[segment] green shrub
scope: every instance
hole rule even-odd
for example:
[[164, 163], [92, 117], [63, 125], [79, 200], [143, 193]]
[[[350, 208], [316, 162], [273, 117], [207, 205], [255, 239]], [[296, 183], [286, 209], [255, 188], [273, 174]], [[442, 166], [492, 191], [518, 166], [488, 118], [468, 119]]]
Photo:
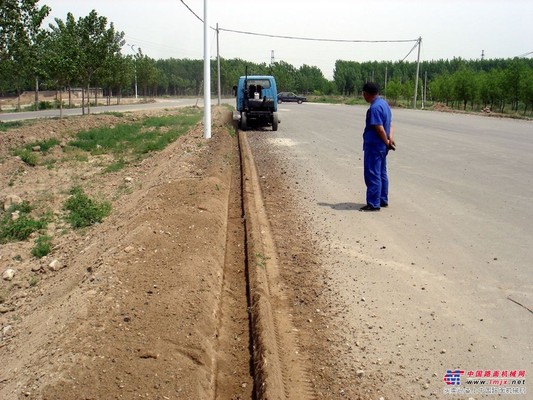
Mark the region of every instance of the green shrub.
[[0, 131], [7, 131], [8, 129], [15, 128], [23, 126], [23, 122], [21, 121], [10, 121], [6, 122], [0, 121]]
[[[44, 218], [37, 220], [30, 216], [31, 207], [27, 201], [20, 204], [11, 206], [7, 212], [3, 216], [0, 221], [0, 243], [5, 243], [13, 241], [22, 241], [27, 239], [32, 233], [40, 230], [46, 228], [47, 224], [46, 218]], [[12, 214], [17, 211], [19, 212], [19, 219], [12, 219]]]
[[21, 149], [18, 149], [14, 151], [14, 155], [20, 157], [22, 161], [31, 166], [36, 166], [38, 162], [38, 157], [36, 153], [31, 150], [29, 150], [25, 148]]
[[57, 98], [56, 100], [55, 98], [53, 107], [56, 109], [62, 108], [66, 108], [68, 105], [63, 101], [60, 102]]
[[[57, 102], [43, 101], [39, 101], [37, 106], [37, 110], [43, 110], [54, 109], [55, 107], [55, 103]], [[34, 102], [33, 104], [32, 104], [25, 108], [25, 110], [32, 111], [36, 111], [36, 107]]]
[[101, 113], [105, 115], [110, 115], [120, 118], [124, 117], [125, 114], [123, 112], [119, 112], [113, 111], [115, 112], [107, 112]]
[[123, 169], [127, 164], [127, 162], [123, 159], [125, 158], [120, 158], [113, 163], [109, 165], [105, 168], [104, 172], [109, 173], [116, 172]]
[[52, 246], [52, 239], [50, 236], [46, 235], [42, 235], [37, 238], [36, 243], [31, 252], [32, 255], [38, 258], [41, 258], [47, 255], [51, 252]]
[[54, 103], [53, 103], [49, 101], [39, 101], [38, 108], [39, 106], [39, 110], [43, 110], [52, 109], [54, 108]]
[[38, 146], [39, 147], [41, 152], [45, 153], [49, 151], [50, 149], [59, 144], [59, 140], [55, 138], [52, 138], [47, 140], [35, 142], [24, 147], [31, 151], [34, 147]]
[[65, 209], [70, 212], [68, 213], [67, 218], [73, 228], [80, 228], [90, 226], [96, 223], [100, 223], [104, 218], [110, 214], [111, 210], [111, 204], [105, 201], [99, 202], [92, 199], [84, 193], [83, 189], [79, 187], [74, 187], [70, 191], [71, 195], [67, 200], [65, 204]]

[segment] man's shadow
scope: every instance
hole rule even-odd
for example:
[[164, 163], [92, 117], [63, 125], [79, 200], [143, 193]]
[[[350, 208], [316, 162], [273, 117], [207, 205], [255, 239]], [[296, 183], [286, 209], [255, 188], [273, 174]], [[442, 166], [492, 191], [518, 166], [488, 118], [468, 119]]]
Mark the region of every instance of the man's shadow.
[[365, 205], [365, 204], [354, 203], [350, 202], [340, 203], [332, 203], [318, 202], [320, 203], [316, 203], [320, 206], [329, 207], [334, 210], [346, 211], [357, 210], [361, 207]]

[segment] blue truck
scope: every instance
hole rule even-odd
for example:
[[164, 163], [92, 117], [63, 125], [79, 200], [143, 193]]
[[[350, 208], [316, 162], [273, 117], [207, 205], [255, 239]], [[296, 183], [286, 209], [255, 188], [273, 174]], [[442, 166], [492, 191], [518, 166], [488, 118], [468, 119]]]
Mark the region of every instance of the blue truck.
[[273, 131], [277, 131], [279, 122], [277, 103], [278, 105], [276, 81], [273, 76], [265, 75], [246, 75], [239, 78], [238, 85], [234, 87], [236, 99], [236, 110], [233, 114], [233, 119], [237, 121], [240, 129], [245, 130], [252, 126], [271, 126]]

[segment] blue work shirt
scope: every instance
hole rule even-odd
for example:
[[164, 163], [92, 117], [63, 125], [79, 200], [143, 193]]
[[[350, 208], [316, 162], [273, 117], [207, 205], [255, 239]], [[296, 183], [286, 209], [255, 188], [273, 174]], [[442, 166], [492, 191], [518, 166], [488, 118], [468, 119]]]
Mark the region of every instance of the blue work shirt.
[[376, 125], [381, 125], [383, 126], [388, 137], [390, 137], [390, 131], [392, 115], [389, 105], [384, 99], [379, 96], [372, 101], [366, 115], [366, 123], [363, 135], [363, 150], [371, 149], [386, 151], [387, 146], [379, 136], [375, 128]]

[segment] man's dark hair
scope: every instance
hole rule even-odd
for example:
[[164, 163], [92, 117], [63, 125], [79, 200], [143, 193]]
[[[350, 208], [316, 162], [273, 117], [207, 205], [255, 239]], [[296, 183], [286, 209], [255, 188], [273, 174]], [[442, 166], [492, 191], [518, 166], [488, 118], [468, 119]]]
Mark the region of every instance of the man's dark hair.
[[366, 82], [363, 87], [363, 91], [371, 95], [375, 95], [379, 93], [379, 87], [376, 83], [370, 82]]

